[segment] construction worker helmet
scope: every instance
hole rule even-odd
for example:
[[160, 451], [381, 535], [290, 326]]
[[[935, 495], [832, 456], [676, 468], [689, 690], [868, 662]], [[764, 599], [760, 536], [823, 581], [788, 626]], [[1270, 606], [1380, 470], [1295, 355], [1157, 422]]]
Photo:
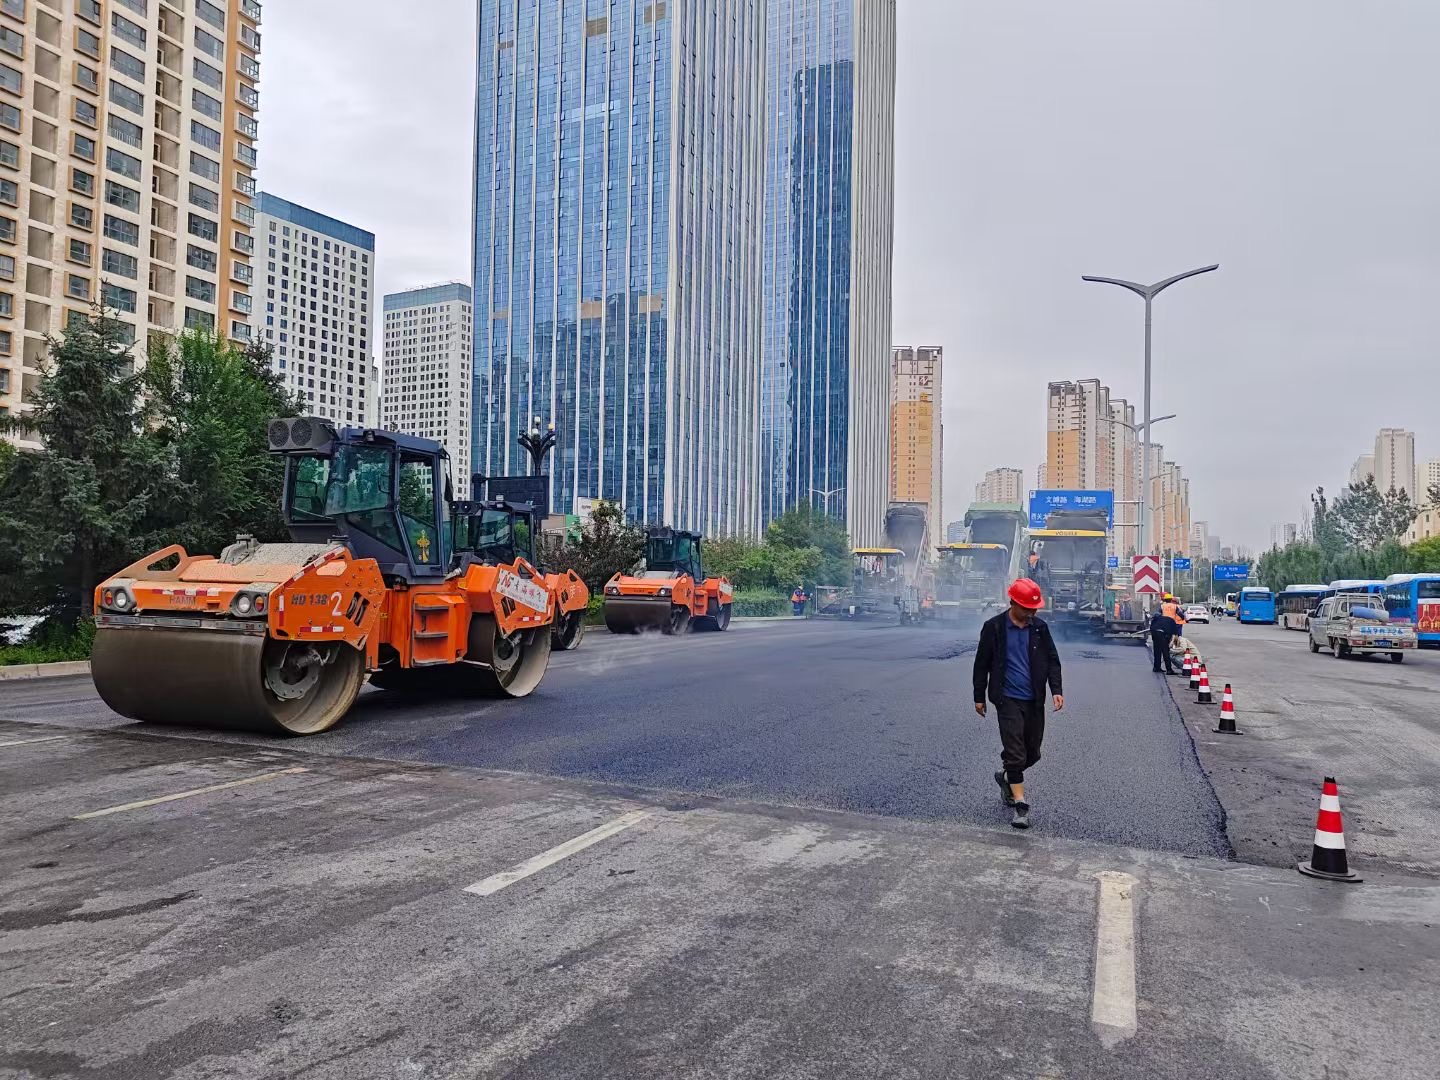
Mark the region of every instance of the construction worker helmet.
[[1013, 582], [1008, 591], [1008, 595], [1011, 600], [1020, 606], [1032, 610], [1037, 610], [1043, 606], [1043, 599], [1040, 588], [1033, 580], [1026, 578], [1020, 578]]
[[1162, 599], [1164, 601], [1173, 601], [1174, 599], [1173, 595], [1167, 592], [1163, 594]]

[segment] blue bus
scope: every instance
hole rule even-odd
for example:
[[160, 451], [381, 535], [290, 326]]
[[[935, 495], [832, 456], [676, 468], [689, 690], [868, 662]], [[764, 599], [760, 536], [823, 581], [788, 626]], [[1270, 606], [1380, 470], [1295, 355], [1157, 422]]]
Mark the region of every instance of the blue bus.
[[1329, 584], [1324, 592], [1317, 601], [1329, 598], [1339, 593], [1354, 593], [1383, 594], [1388, 582], [1375, 579], [1337, 579]]
[[1239, 623], [1265, 623], [1274, 624], [1277, 619], [1274, 593], [1266, 587], [1247, 587], [1240, 590], [1237, 608], [1237, 615]]
[[1440, 574], [1396, 574], [1386, 579], [1384, 590], [1384, 601], [1387, 612], [1392, 620], [1408, 620], [1416, 627], [1419, 648], [1440, 649]]

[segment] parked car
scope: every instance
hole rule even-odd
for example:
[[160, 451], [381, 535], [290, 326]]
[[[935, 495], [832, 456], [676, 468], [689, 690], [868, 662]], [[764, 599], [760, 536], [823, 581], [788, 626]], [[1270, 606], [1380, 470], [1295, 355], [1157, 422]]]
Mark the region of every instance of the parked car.
[[1199, 604], [1192, 604], [1184, 610], [1184, 618], [1187, 623], [1195, 622], [1209, 624], [1210, 620], [1210, 611], [1205, 605]]
[[1311, 653], [1317, 653], [1323, 648], [1328, 648], [1336, 659], [1363, 653], [1386, 653], [1394, 663], [1403, 662], [1406, 652], [1415, 650], [1419, 645], [1415, 627], [1407, 622], [1391, 623], [1383, 606], [1377, 606], [1375, 595], [1360, 593], [1341, 593], [1323, 600], [1310, 617], [1308, 633]]

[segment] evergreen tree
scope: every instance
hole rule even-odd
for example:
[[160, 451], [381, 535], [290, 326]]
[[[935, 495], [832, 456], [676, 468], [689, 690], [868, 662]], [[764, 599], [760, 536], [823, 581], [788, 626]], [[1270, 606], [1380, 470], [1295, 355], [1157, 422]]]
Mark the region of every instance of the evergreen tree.
[[162, 495], [166, 479], [163, 453], [149, 430], [149, 414], [127, 341], [128, 328], [101, 308], [93, 316], [72, 318], [59, 339], [50, 339], [48, 369], [30, 400], [34, 409], [20, 416], [0, 417], [0, 431], [27, 434], [44, 442], [41, 450], [14, 455], [0, 483], [0, 548], [4, 565], [0, 580], [0, 610], [49, 613], [70, 624], [93, 613], [93, 590], [99, 580], [144, 553], [145, 520]]

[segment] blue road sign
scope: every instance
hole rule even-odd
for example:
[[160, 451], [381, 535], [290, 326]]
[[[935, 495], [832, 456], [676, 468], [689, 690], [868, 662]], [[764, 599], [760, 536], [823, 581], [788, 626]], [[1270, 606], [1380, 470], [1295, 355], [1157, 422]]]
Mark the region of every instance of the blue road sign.
[[1119, 564], [1119, 560], [1118, 556], [1109, 556], [1107, 559], [1107, 567], [1113, 569], [1118, 568]]
[[1215, 580], [1226, 581], [1246, 581], [1249, 576], [1249, 564], [1244, 563], [1236, 564], [1216, 563], [1213, 568], [1213, 576]]
[[1187, 571], [1192, 569], [1192, 560], [1189, 558], [1180, 558], [1178, 557], [1173, 559], [1172, 565], [1172, 569], [1176, 571]]
[[1114, 495], [1112, 490], [1071, 490], [1043, 489], [1029, 491], [1029, 506], [1030, 528], [1035, 529], [1045, 528], [1049, 514], [1057, 510], [1084, 511], [1105, 510], [1107, 527], [1113, 526], [1114, 510]]

